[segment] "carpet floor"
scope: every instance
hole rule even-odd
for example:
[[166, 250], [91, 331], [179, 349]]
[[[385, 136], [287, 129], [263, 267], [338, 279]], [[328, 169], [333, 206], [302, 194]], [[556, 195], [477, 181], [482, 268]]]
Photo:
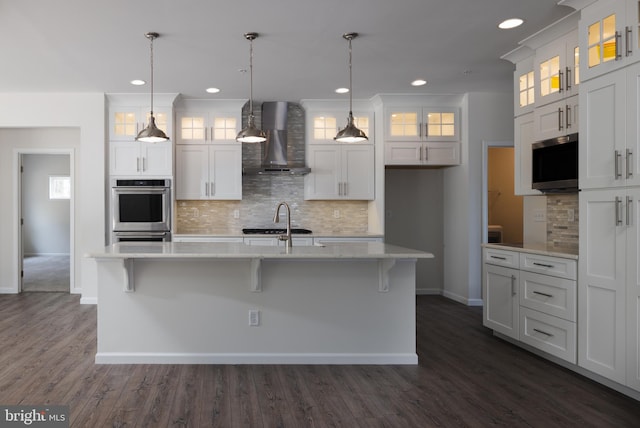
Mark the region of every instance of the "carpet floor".
[[70, 257], [67, 255], [37, 255], [35, 256], [25, 256], [23, 263], [23, 268], [24, 274], [22, 292], [69, 292], [70, 288]]

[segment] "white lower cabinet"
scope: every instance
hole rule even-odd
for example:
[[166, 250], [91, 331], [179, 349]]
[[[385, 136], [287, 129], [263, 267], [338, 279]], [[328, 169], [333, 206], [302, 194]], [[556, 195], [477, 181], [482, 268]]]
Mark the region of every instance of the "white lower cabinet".
[[487, 327], [512, 338], [518, 339], [519, 335], [519, 311], [518, 294], [519, 270], [490, 264], [485, 264], [483, 278], [483, 295], [485, 299], [483, 310], [483, 324]]
[[575, 259], [531, 253], [522, 251], [497, 249], [484, 247], [483, 252], [483, 299], [483, 322], [486, 327], [557, 357], [575, 364], [577, 360], [577, 309], [577, 265]]
[[217, 144], [215, 145], [176, 145], [176, 167], [175, 184], [177, 200], [200, 200], [204, 199], [227, 200], [242, 200], [242, 148], [240, 144]]

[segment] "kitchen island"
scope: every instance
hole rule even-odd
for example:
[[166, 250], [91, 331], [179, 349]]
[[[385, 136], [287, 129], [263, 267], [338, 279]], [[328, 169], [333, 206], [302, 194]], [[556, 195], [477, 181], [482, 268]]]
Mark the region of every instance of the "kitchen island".
[[415, 266], [417, 258], [433, 258], [430, 253], [374, 242], [285, 248], [253, 246], [237, 243], [196, 243], [122, 242], [88, 255], [97, 260], [98, 280], [97, 363], [260, 364], [417, 364], [415, 320]]

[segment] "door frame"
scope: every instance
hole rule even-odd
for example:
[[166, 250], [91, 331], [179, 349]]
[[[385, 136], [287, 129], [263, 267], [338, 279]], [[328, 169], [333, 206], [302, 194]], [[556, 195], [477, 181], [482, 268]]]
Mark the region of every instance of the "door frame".
[[483, 140], [482, 143], [482, 213], [482, 224], [481, 228], [482, 232], [482, 243], [488, 243], [488, 163], [488, 151], [490, 147], [514, 147], [514, 141], [487, 141]]
[[69, 171], [71, 187], [69, 223], [70, 245], [70, 276], [69, 293], [73, 293], [75, 288], [75, 223], [74, 219], [75, 209], [75, 149], [64, 149], [44, 148], [40, 149], [22, 148], [17, 148], [13, 150], [13, 179], [14, 211], [13, 246], [15, 250], [14, 270], [13, 275], [15, 287], [12, 291], [17, 294], [22, 292], [23, 279], [21, 272], [23, 268], [23, 229], [21, 223], [22, 215], [23, 211], [22, 206], [22, 177], [21, 168], [23, 155], [29, 154], [52, 155], [69, 155]]

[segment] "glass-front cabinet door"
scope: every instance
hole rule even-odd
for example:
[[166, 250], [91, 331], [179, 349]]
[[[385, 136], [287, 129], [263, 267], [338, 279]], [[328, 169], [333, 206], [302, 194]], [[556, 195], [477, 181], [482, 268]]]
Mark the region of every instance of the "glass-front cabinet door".
[[385, 113], [385, 141], [459, 141], [459, 117], [457, 108], [421, 107], [415, 107], [401, 108], [388, 108]]
[[535, 97], [535, 105], [540, 106], [563, 99], [570, 96], [578, 94], [578, 87], [580, 80], [578, 32], [573, 31], [538, 49], [535, 56], [535, 81], [534, 85], [539, 91]]
[[605, 2], [596, 2], [588, 6], [581, 11], [581, 16], [579, 32], [580, 43], [585, 54], [582, 60], [582, 78], [586, 80], [638, 61], [640, 57], [640, 15], [640, 0], [614, 0]]
[[194, 144], [217, 143], [233, 143], [239, 131], [238, 125], [240, 120], [238, 114], [226, 112], [220, 112], [192, 111], [177, 111], [177, 144]]

